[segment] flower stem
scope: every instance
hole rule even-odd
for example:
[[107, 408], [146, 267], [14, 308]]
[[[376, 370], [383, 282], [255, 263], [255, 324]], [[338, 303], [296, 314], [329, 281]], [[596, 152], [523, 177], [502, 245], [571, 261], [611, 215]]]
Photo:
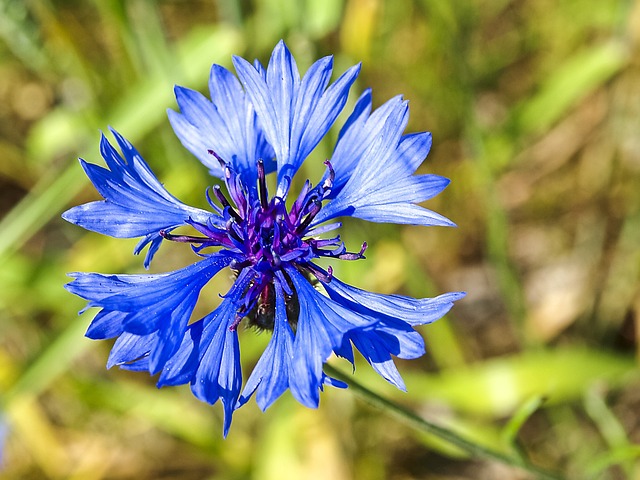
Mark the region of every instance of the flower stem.
[[473, 457], [484, 458], [520, 468], [534, 475], [539, 479], [552, 480], [562, 480], [562, 477], [557, 474], [547, 471], [536, 466], [519, 457], [512, 457], [485, 447], [468, 440], [449, 430], [428, 421], [400, 405], [375, 393], [357, 382], [350, 376], [328, 364], [324, 364], [324, 369], [326, 374], [348, 384], [351, 391], [365, 401], [375, 407], [396, 418], [407, 425], [417, 430], [431, 434], [459, 448]]

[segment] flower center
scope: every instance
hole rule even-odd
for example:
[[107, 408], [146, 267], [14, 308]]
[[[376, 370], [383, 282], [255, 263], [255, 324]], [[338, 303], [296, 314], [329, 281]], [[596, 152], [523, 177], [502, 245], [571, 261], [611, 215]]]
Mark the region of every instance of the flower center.
[[298, 320], [299, 304], [292, 284], [283, 267], [291, 264], [306, 275], [311, 283], [317, 278], [330, 282], [332, 272], [330, 266], [327, 275], [311, 262], [314, 258], [329, 257], [347, 260], [363, 259], [367, 245], [365, 241], [359, 253], [347, 252], [339, 236], [321, 239], [319, 235], [338, 228], [340, 223], [322, 227], [312, 226], [312, 222], [322, 207], [322, 203], [330, 193], [334, 177], [334, 173], [329, 161], [324, 162], [329, 171], [328, 179], [321, 185], [315, 187], [307, 180], [297, 198], [288, 211], [284, 198], [276, 196], [269, 199], [263, 160], [257, 162], [257, 182], [253, 188], [245, 183], [215, 152], [209, 151], [220, 161], [225, 173], [225, 180], [230, 200], [217, 185], [211, 189], [218, 205], [214, 201], [208, 190], [207, 197], [216, 214], [205, 224], [187, 221], [205, 237], [174, 235], [166, 231], [159, 232], [165, 239], [196, 244], [193, 248], [198, 253], [204, 248], [217, 246], [234, 258], [229, 266], [236, 276], [253, 275], [244, 296], [245, 304], [239, 307], [234, 329], [246, 315], [249, 325], [262, 329], [273, 330], [275, 314], [275, 300], [274, 279], [277, 278], [285, 293], [288, 320], [294, 331]]

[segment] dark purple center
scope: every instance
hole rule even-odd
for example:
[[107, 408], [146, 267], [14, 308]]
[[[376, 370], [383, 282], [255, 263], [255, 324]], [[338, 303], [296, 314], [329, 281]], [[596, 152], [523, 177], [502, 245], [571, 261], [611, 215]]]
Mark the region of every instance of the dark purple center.
[[247, 317], [250, 325], [263, 329], [273, 330], [275, 297], [273, 281], [276, 276], [284, 289], [289, 322], [294, 330], [297, 323], [299, 307], [293, 286], [283, 267], [288, 264], [294, 266], [312, 282], [317, 278], [325, 282], [330, 281], [332, 272], [331, 267], [325, 272], [311, 263], [314, 258], [329, 257], [347, 260], [361, 259], [367, 246], [365, 241], [359, 253], [347, 252], [339, 236], [323, 239], [319, 235], [335, 229], [340, 224], [333, 224], [322, 227], [312, 226], [313, 220], [322, 207], [322, 203], [330, 194], [334, 176], [330, 161], [325, 161], [329, 174], [324, 183], [313, 188], [310, 182], [306, 181], [298, 197], [288, 211], [284, 199], [276, 196], [269, 199], [263, 162], [259, 160], [257, 164], [257, 185], [251, 189], [216, 153], [209, 151], [220, 161], [225, 173], [225, 181], [231, 202], [216, 185], [212, 189], [217, 205], [208, 191], [207, 197], [210, 204], [217, 214], [205, 224], [189, 221], [189, 223], [205, 237], [174, 235], [165, 231], [159, 232], [165, 239], [196, 244], [196, 252], [208, 247], [220, 247], [234, 258], [229, 267], [239, 276], [248, 269], [254, 278], [250, 283], [245, 295], [246, 303], [239, 309], [237, 319], [231, 327], [235, 329], [243, 317]]

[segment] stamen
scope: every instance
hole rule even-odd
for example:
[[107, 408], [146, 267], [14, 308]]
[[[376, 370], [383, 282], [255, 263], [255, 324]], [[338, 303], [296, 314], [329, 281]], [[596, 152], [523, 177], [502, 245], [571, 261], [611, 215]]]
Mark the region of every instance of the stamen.
[[208, 203], [217, 213], [221, 215], [222, 214], [222, 210], [218, 205], [214, 203], [214, 201], [211, 197], [211, 187], [208, 187], [205, 191], [206, 198]]
[[160, 230], [159, 235], [163, 238], [170, 241], [182, 242], [189, 243], [204, 243], [209, 241], [212, 239], [205, 237], [200, 237], [185, 235], [174, 235], [169, 233], [164, 230]]
[[364, 259], [364, 253], [368, 247], [367, 242], [363, 242], [360, 252], [356, 254], [357, 253], [349, 253], [349, 252], [342, 254], [338, 255], [337, 258], [344, 260], [355, 260]]
[[335, 179], [335, 172], [330, 161], [327, 159], [324, 163], [324, 165], [328, 168], [329, 172], [329, 176], [323, 183], [323, 189], [328, 190], [330, 190], [332, 186]]
[[243, 240], [241, 236], [236, 229], [237, 228], [238, 228], [236, 223], [231, 220], [229, 220], [226, 225], [227, 233], [231, 239], [235, 241], [241, 245], [243, 244]]
[[259, 195], [261, 206], [264, 210], [268, 208], [268, 193], [267, 189], [265, 173], [264, 164], [262, 160], [263, 159], [259, 159], [257, 164], [258, 172], [258, 181]]
[[333, 270], [331, 266], [328, 267], [326, 272], [316, 265], [312, 263], [305, 264], [305, 266], [308, 271], [317, 278], [320, 282], [325, 283], [330, 283], [333, 277]]
[[247, 267], [253, 264], [252, 260], [248, 259], [241, 261], [235, 259], [229, 264], [229, 268], [236, 271], [240, 271], [246, 267]]
[[246, 212], [246, 207], [247, 207], [245, 190], [244, 190], [242, 182], [239, 176], [227, 165], [225, 168], [225, 183], [230, 196], [235, 203], [237, 212], [241, 215]]
[[234, 331], [236, 330], [238, 326], [241, 322], [244, 317], [244, 306], [242, 306], [237, 312], [233, 322], [232, 323], [229, 327], [229, 331], [233, 332]]
[[300, 223], [296, 229], [296, 233], [300, 233], [306, 230], [306, 229], [310, 224], [317, 214], [318, 214], [322, 207], [322, 203], [318, 200], [314, 200], [313, 205], [310, 210], [306, 218]]
[[208, 153], [214, 156], [219, 162], [221, 166], [222, 167], [224, 168], [226, 166], [226, 162], [214, 151], [210, 149], [209, 148]]
[[221, 190], [220, 186], [216, 185], [212, 188], [216, 197], [224, 207], [229, 209], [230, 215], [239, 223], [243, 222], [240, 216], [233, 207], [232, 207], [222, 191]]
[[217, 184], [213, 188], [216, 197], [223, 207], [230, 207], [230, 204], [221, 189]]
[[292, 206], [289, 214], [289, 218], [293, 221], [295, 221], [305, 205], [305, 200], [307, 199], [307, 195], [311, 188], [311, 184], [310, 184], [309, 180], [306, 180], [302, 188], [298, 197]]

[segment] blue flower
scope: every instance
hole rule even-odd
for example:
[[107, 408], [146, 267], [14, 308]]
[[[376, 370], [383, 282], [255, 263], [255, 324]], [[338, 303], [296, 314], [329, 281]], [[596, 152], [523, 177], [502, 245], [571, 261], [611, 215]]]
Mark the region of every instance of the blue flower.
[[[413, 175], [431, 149], [430, 133], [403, 134], [408, 120], [408, 103], [397, 96], [372, 112], [371, 91], [363, 93], [343, 126], [325, 174], [315, 186], [307, 180], [297, 195], [291, 194], [292, 177], [330, 129], [343, 108], [361, 66], [353, 66], [331, 84], [332, 56], [314, 62], [302, 79], [287, 47], [281, 41], [275, 48], [267, 67], [236, 57], [232, 59], [238, 76], [214, 64], [209, 81], [210, 99], [187, 88], [175, 87], [180, 113], [169, 110], [169, 119], [182, 144], [208, 167], [211, 174], [225, 182], [226, 192], [217, 184], [206, 192], [210, 210], [189, 207], [168, 193], [130, 143], [112, 129], [121, 154], [102, 136], [101, 151], [108, 168], [80, 162], [103, 199], [70, 209], [62, 216], [72, 223], [103, 234], [123, 238], [142, 238], [134, 253], [148, 245], [145, 268], [164, 240], [190, 244], [201, 260], [180, 270], [162, 274], [122, 275], [74, 273], [67, 289], [100, 309], [85, 335], [94, 339], [116, 338], [107, 365], [159, 374], [158, 387], [189, 383], [196, 398], [214, 405], [220, 398], [225, 412], [224, 435], [229, 429], [233, 412], [255, 395], [259, 407], [266, 410], [287, 388], [304, 406], [317, 407], [323, 385], [347, 386], [323, 373], [323, 364], [334, 354], [354, 363], [354, 345], [378, 373], [398, 388], [405, 389], [392, 357], [411, 359], [425, 353], [423, 339], [413, 327], [440, 319], [464, 293], [451, 293], [423, 299], [367, 292], [343, 283], [316, 263], [317, 259], [363, 260], [366, 243], [357, 251], [348, 251], [338, 235], [329, 234], [342, 225], [327, 222], [347, 215], [370, 221], [422, 225], [453, 225], [449, 220], [417, 204], [439, 194], [450, 181], [437, 175]], [[238, 333], [240, 324], [272, 332], [271, 339], [243, 387]], [[214, 311], [195, 321], [191, 319], [200, 291], [211, 278], [226, 267], [234, 274], [235, 282]], [[269, 194], [266, 177], [275, 172], [276, 191]], [[178, 227], [192, 227], [193, 235], [171, 233]]]

